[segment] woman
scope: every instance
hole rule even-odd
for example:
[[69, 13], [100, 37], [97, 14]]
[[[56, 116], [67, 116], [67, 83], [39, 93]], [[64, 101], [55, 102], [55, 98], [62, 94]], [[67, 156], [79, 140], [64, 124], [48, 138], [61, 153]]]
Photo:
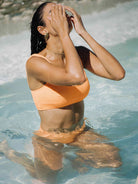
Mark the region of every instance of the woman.
[[[85, 73], [84, 68], [99, 76], [114, 80], [120, 80], [125, 77], [125, 72], [123, 68], [117, 60], [112, 55], [93, 39], [93, 38], [85, 29], [80, 16], [78, 15], [76, 11], [69, 7], [60, 5], [53, 3], [43, 3], [36, 11], [33, 17], [31, 25], [31, 55], [26, 64], [27, 76], [28, 82], [34, 101], [39, 113], [41, 120], [40, 128], [32, 138], [33, 142], [35, 158], [34, 160], [26, 154], [16, 152], [4, 141], [0, 143], [0, 151], [9, 159], [24, 166], [31, 176], [45, 182], [54, 183], [58, 172], [62, 167], [62, 158], [64, 157], [72, 161], [72, 166], [80, 172], [86, 170], [85, 165], [97, 168], [102, 167], [119, 167], [121, 163], [117, 148], [113, 145], [105, 142], [107, 138], [94, 132], [91, 128], [85, 125], [84, 118], [84, 105], [83, 100], [87, 95], [89, 91], [89, 82]], [[84, 39], [95, 53], [84, 47], [74, 47], [71, 39], [69, 35], [73, 27], [73, 25], [78, 34]], [[67, 154], [70, 148], [71, 147], [64, 147], [63, 143], [77, 147], [76, 155], [78, 156], [73, 159]], [[71, 16], [66, 11], [70, 12]]]
[[[111, 145], [103, 143], [99, 145], [99, 140], [105, 140], [106, 138], [93, 132], [93, 130], [86, 126], [84, 120], [84, 104], [83, 100], [87, 95], [89, 91], [89, 82], [84, 70], [84, 68], [97, 75], [103, 77], [114, 80], [119, 80], [123, 79], [125, 75], [125, 71], [118, 61], [104, 48], [94, 40], [92, 36], [87, 32], [82, 22], [81, 18], [75, 10], [69, 7], [53, 3], [43, 3], [36, 11], [33, 17], [31, 25], [31, 55], [26, 64], [28, 84], [30, 88], [34, 102], [38, 110], [41, 120], [40, 129], [34, 133], [36, 135], [47, 139], [52, 142], [61, 143], [69, 144], [75, 146], [77, 146], [83, 149], [88, 150], [86, 155], [79, 153], [80, 161], [88, 160], [88, 152], [90, 156], [93, 149], [93, 156], [91, 155], [89, 159], [93, 160], [95, 156], [98, 161], [93, 162], [92, 166], [97, 167], [119, 167], [121, 164], [118, 154], [118, 149]], [[78, 34], [83, 38], [94, 52], [95, 53], [84, 47], [75, 47], [69, 35], [73, 27], [73, 25]], [[106, 155], [96, 155], [100, 150], [100, 153], [104, 151]], [[106, 162], [101, 162], [106, 159]], [[67, 13], [70, 12], [71, 16]]]

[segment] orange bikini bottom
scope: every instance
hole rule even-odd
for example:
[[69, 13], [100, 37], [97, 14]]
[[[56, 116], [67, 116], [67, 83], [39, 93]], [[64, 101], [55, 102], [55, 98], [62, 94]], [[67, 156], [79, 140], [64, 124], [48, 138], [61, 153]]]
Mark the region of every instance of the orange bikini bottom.
[[40, 128], [39, 130], [34, 132], [35, 135], [46, 138], [51, 140], [51, 142], [57, 142], [61, 143], [66, 144], [74, 142], [75, 138], [84, 131], [85, 127], [85, 122], [84, 120], [82, 127], [79, 127], [78, 129], [78, 127], [74, 130], [73, 131], [61, 132], [49, 131], [45, 131]]

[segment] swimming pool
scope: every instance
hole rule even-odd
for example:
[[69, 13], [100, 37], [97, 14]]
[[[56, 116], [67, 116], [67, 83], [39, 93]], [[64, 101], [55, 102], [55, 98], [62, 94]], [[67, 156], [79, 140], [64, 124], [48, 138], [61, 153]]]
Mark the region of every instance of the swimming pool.
[[[122, 167], [116, 168], [104, 168], [100, 169], [90, 168], [88, 172], [84, 174], [79, 174], [73, 170], [70, 164], [69, 165], [65, 159], [64, 166], [64, 170], [60, 171], [58, 175], [58, 183], [73, 184], [91, 184], [97, 184], [101, 183], [106, 184], [135, 184], [138, 173], [138, 81], [138, 32], [138, 1], [133, 1], [122, 4], [119, 4], [115, 7], [99, 12], [82, 16], [87, 29], [94, 37], [98, 41], [110, 51], [120, 62], [126, 70], [126, 77], [121, 81], [113, 81], [97, 77], [87, 71], [87, 75], [90, 81], [91, 89], [89, 94], [85, 101], [85, 117], [87, 117], [91, 126], [95, 129], [95, 131], [108, 137], [112, 143], [120, 149], [120, 153], [123, 163]], [[32, 131], [38, 129], [39, 125], [39, 118], [31, 97], [26, 80], [25, 65], [26, 60], [30, 54], [29, 31], [25, 31], [16, 35], [0, 36], [0, 42], [2, 46], [0, 50], [1, 55], [0, 60], [1, 67], [0, 68], [0, 120], [1, 124], [0, 129], [0, 140], [7, 140], [9, 145], [18, 152], [33, 154], [33, 147], [31, 141]], [[0, 184], [18, 184], [20, 183], [29, 184], [33, 182], [39, 183], [33, 179], [22, 166], [10, 161], [1, 155], [0, 158]], [[76, 45], [85, 44], [74, 32], [71, 35]]]

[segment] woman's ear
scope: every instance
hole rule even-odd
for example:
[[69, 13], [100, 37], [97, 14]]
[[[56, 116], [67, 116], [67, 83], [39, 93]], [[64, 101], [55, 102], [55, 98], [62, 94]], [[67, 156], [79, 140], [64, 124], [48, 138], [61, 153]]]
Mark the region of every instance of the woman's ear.
[[41, 26], [37, 26], [37, 28], [38, 32], [42, 35], [46, 35], [48, 32], [45, 27]]

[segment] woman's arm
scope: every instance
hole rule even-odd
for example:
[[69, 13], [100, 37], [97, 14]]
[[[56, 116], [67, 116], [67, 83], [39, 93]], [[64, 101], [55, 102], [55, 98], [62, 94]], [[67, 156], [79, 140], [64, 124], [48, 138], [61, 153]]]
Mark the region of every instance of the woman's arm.
[[65, 12], [65, 8], [63, 6], [59, 5], [55, 5], [52, 10], [51, 12], [52, 18], [51, 25], [57, 33], [61, 41], [63, 48], [66, 60], [66, 67], [65, 65], [66, 70], [74, 75], [78, 76], [78, 78], [84, 78], [83, 66], [81, 65], [81, 61], [79, 56], [77, 52], [69, 35], [69, 26], [67, 20], [66, 14]]
[[87, 42], [90, 47], [94, 52], [94, 53], [84, 47], [80, 47], [80, 51], [78, 47], [78, 49], [81, 55], [82, 55], [82, 53], [87, 56], [89, 55], [89, 57], [85, 57], [88, 59], [81, 61], [84, 63], [84, 67], [95, 74], [99, 76], [100, 76], [114, 80], [121, 80], [125, 75], [125, 71], [121, 65], [114, 56], [111, 55], [107, 50], [94, 40], [94, 39], [85, 29], [82, 22], [81, 18], [72, 8], [68, 7], [66, 7], [73, 15], [72, 19], [76, 32]]
[[114, 56], [110, 54], [107, 50], [95, 41], [90, 34], [86, 31], [79, 35], [87, 42], [90, 47], [95, 53], [95, 55], [91, 52], [89, 50], [89, 60], [87, 60], [86, 67], [89, 70], [100, 76], [101, 76], [114, 80], [119, 80], [123, 79], [125, 75], [125, 71], [121, 65]]

